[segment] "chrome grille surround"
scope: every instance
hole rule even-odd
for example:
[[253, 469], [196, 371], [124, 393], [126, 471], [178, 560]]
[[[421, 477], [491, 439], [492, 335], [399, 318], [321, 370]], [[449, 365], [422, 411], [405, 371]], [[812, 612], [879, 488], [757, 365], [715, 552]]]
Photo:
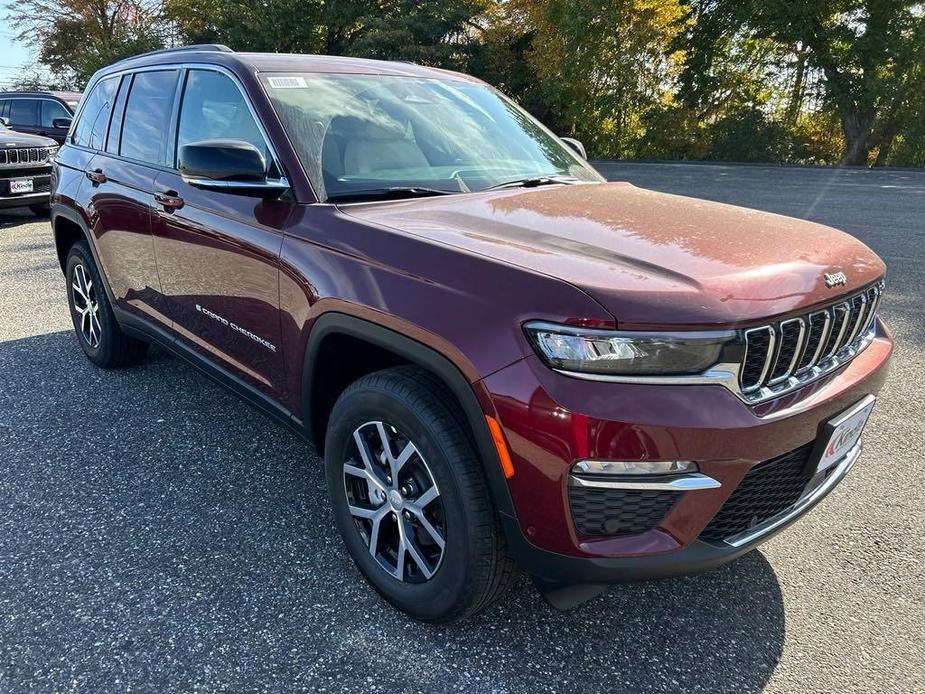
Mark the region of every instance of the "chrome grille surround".
[[[770, 331], [776, 337], [764, 354], [767, 365], [760, 379], [746, 380], [747, 371], [738, 368], [738, 383], [740, 397], [747, 402], [754, 403], [769, 399], [801, 386], [847, 363], [871, 341], [876, 312], [882, 293], [883, 282], [867, 289], [831, 306], [807, 315], [747, 330], [743, 334], [747, 357], [752, 335], [759, 331]], [[821, 319], [823, 326], [816, 345], [807, 340], [811, 333], [807, 326], [817, 325]], [[799, 331], [795, 332], [793, 324], [799, 323]]]
[[[748, 404], [753, 405], [781, 396], [836, 370], [849, 362], [872, 342], [875, 335], [875, 318], [884, 287], [882, 279], [877, 284], [828, 306], [800, 316], [740, 330], [740, 340], [735, 354], [731, 354], [701, 374], [667, 376], [649, 375], [607, 375], [555, 369], [558, 373], [584, 380], [625, 383], [679, 385], [721, 385]], [[774, 372], [782, 347], [782, 327], [795, 323], [802, 324], [791, 356], [786, 367]], [[814, 327], [821, 319], [823, 326], [814, 349], [808, 359], [806, 353]]]
[[22, 148], [18, 147], [12, 148], [0, 148], [0, 168], [7, 168], [20, 167], [26, 165], [43, 164], [49, 162], [57, 148], [43, 147]]

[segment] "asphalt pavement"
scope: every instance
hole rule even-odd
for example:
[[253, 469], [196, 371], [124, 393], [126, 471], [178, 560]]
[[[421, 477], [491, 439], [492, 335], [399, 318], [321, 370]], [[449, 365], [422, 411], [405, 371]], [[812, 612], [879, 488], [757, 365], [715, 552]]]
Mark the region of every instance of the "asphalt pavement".
[[461, 625], [439, 627], [416, 624], [391, 608], [362, 581], [333, 530], [320, 461], [307, 445], [170, 355], [155, 350], [143, 366], [116, 372], [99, 371], [84, 359], [69, 326], [64, 284], [53, 250], [48, 222], [20, 212], [0, 212], [0, 692], [217, 692], [360, 691], [491, 692], [827, 692], [836, 691], [925, 692], [925, 467], [921, 461], [925, 439], [925, 172], [845, 170], [662, 164], [601, 164], [608, 177], [654, 188], [803, 217], [843, 228], [869, 244], [890, 266], [883, 312], [898, 342], [892, 373], [867, 429], [865, 456], [827, 500], [787, 531], [732, 565], [698, 576], [620, 586], [569, 613], [556, 612], [523, 580], [503, 604]]

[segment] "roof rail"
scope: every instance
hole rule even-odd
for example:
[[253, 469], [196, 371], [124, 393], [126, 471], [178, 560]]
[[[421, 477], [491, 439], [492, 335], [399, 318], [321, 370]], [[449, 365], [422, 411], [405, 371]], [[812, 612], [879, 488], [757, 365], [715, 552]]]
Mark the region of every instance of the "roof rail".
[[133, 60], [137, 58], [188, 51], [210, 51], [228, 53], [234, 52], [231, 48], [222, 44], [194, 44], [189, 45], [160, 49], [128, 57], [120, 60], [112, 64], [118, 64], [129, 60]]

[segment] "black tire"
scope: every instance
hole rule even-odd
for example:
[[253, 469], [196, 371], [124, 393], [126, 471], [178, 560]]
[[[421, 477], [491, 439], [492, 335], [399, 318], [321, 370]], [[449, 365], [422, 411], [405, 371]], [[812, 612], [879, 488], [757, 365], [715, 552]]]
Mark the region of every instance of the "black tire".
[[[441, 382], [430, 373], [413, 367], [398, 367], [366, 375], [347, 388], [336, 402], [328, 424], [325, 442], [326, 476], [336, 524], [352, 557], [371, 585], [389, 602], [415, 619], [430, 622], [458, 621], [490, 606], [507, 591], [519, 574], [507, 554], [499, 522], [479, 459], [467, 431], [465, 421]], [[383, 422], [398, 442], [392, 450], [397, 455], [409, 441], [418, 449], [403, 469], [410, 468], [412, 475], [428, 472], [439, 495], [426, 508], [440, 511], [430, 519], [438, 533], [443, 533], [445, 544], [431, 576], [427, 577], [409, 551], [407, 555], [409, 567], [402, 570], [402, 581], [383, 567], [390, 564], [387, 528], [395, 528], [405, 514], [409, 525], [403, 525], [405, 536], [422, 540], [415, 545], [428, 564], [423, 548], [432, 535], [423, 532], [419, 518], [385, 500], [376, 510], [385, 509], [389, 524], [383, 519], [375, 549], [384, 548], [377, 558], [370, 551], [372, 528], [366, 529], [367, 520], [357, 520], [349, 509], [348, 494], [355, 504], [361, 504], [353, 494], [355, 477], [345, 474], [345, 464], [361, 460], [353, 432]], [[363, 477], [359, 482], [361, 492], [365, 485], [372, 491], [367, 500], [370, 507], [377, 506], [372, 496], [379, 494]], [[407, 496], [406, 503], [425, 496], [426, 480], [418, 491]], [[383, 483], [390, 468], [382, 465]], [[396, 477], [394, 493], [404, 482]], [[397, 558], [392, 568], [398, 570]]]
[[[99, 272], [86, 241], [79, 241], [70, 248], [65, 267], [69, 308], [79, 344], [90, 361], [102, 368], [118, 368], [136, 364], [144, 358], [148, 348], [148, 343], [127, 336], [121, 329], [115, 318]], [[96, 309], [89, 316], [85, 309], [88, 303]]]
[[44, 204], [33, 205], [29, 208], [34, 215], [40, 217], [47, 217], [50, 212], [50, 207], [48, 203]]

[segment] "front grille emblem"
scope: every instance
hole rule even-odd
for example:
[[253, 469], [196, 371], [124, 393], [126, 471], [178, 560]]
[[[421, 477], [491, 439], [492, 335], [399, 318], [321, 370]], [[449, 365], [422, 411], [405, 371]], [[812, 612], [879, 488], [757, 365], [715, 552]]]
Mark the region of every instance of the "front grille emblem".
[[831, 288], [837, 286], [844, 286], [847, 282], [847, 275], [843, 272], [838, 272], [834, 273], [824, 273], [824, 280], [827, 287]]

